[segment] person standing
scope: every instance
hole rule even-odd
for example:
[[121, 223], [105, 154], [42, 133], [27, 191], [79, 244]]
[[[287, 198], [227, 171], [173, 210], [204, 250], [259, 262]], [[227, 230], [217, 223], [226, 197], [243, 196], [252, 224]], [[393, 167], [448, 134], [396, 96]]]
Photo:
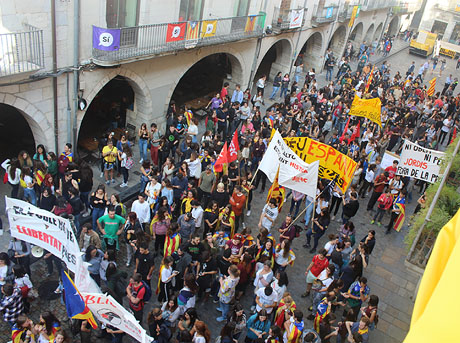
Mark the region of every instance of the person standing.
[[154, 165], [158, 166], [158, 152], [160, 144], [161, 139], [157, 125], [157, 124], [153, 123], [151, 124], [150, 139], [150, 154], [152, 162]]
[[270, 233], [270, 230], [276, 220], [276, 219], [278, 215], [278, 208], [275, 199], [270, 199], [269, 203], [265, 205], [262, 211], [258, 225], [260, 229], [265, 227]]
[[17, 158], [13, 158], [12, 160], [8, 159], [5, 160], [1, 165], [5, 170], [8, 175], [8, 182], [12, 188], [11, 193], [11, 197], [14, 198], [18, 198], [18, 194], [20, 182], [21, 170], [19, 162]]
[[271, 94], [269, 98], [270, 100], [274, 100], [276, 94], [280, 88], [281, 84], [281, 77], [282, 73], [280, 72], [278, 72], [274, 79], [273, 84], [273, 89]]
[[[242, 189], [240, 185], [236, 185], [234, 188], [234, 191], [230, 199], [230, 203], [232, 206], [232, 211], [234, 212], [235, 216], [235, 226], [234, 233], [237, 233], [239, 228], [240, 222], [240, 220], [243, 214], [244, 207], [246, 203], [246, 196], [243, 194]], [[244, 221], [243, 224], [244, 226]]]
[[[103, 147], [102, 151], [102, 155], [104, 160], [104, 174], [107, 186], [108, 184], [109, 186], [110, 182], [115, 183], [114, 177], [114, 173], [115, 163], [118, 156], [118, 152], [117, 148], [113, 145], [113, 141], [108, 139], [107, 144], [107, 145]], [[109, 171], [110, 173], [110, 181], [109, 178]]]
[[216, 177], [214, 173], [212, 171], [212, 164], [211, 166], [210, 164], [206, 166], [206, 170], [202, 172], [198, 181], [198, 195], [204, 207], [206, 208], [209, 201], [211, 197], [211, 193], [214, 185], [216, 181]]
[[155, 268], [154, 255], [149, 252], [149, 246], [148, 242], [141, 242], [138, 249], [135, 254], [135, 266], [134, 273], [138, 273], [141, 275], [142, 279], [146, 284], [150, 286], [151, 281], [153, 272]]
[[230, 304], [234, 296], [236, 287], [238, 284], [240, 277], [239, 278], [240, 271], [236, 265], [231, 265], [228, 269], [228, 276], [224, 277], [220, 277], [219, 281], [220, 285], [219, 293], [218, 294], [219, 298], [219, 302], [220, 308], [216, 308], [222, 313], [220, 317], [216, 318], [217, 321], [220, 322], [227, 320], [227, 314], [230, 308]]
[[257, 93], [258, 95], [260, 91], [262, 96], [264, 95], [264, 91], [266, 79], [266, 75], [262, 75], [258, 80], [256, 84], [257, 89]]
[[4, 321], [8, 323], [12, 328], [16, 321], [18, 317], [23, 313], [24, 309], [22, 294], [20, 289], [16, 287], [16, 288], [10, 283], [5, 283], [1, 288], [1, 290], [3, 297], [0, 303], [0, 312], [3, 313], [3, 317]]
[[367, 211], [372, 211], [375, 204], [383, 192], [384, 189], [388, 182], [388, 178], [389, 174], [388, 172], [383, 172], [374, 179], [374, 188], [369, 201], [367, 205]]
[[145, 232], [146, 231], [146, 227], [150, 222], [150, 208], [149, 204], [146, 200], [146, 195], [142, 192], [138, 194], [138, 199], [133, 202], [132, 204], [131, 211], [136, 213], [137, 217], [143, 228]]
[[119, 241], [118, 236], [123, 232], [123, 228], [125, 224], [126, 220], [122, 217], [116, 214], [115, 213], [115, 209], [112, 204], [108, 209], [108, 214], [97, 219], [97, 225], [99, 229], [103, 236], [103, 246], [107, 249], [119, 250]]
[[141, 323], [143, 319], [143, 309], [145, 304], [144, 297], [146, 293], [146, 289], [142, 282], [142, 277], [140, 273], [135, 273], [131, 278], [129, 284], [126, 289], [127, 296], [129, 303], [130, 308], [133, 312], [135, 318]]
[[342, 218], [343, 224], [347, 223], [351, 218], [355, 216], [359, 208], [358, 195], [356, 192], [351, 192], [350, 195], [350, 200], [346, 201], [345, 199], [345, 195], [342, 195], [343, 207]]

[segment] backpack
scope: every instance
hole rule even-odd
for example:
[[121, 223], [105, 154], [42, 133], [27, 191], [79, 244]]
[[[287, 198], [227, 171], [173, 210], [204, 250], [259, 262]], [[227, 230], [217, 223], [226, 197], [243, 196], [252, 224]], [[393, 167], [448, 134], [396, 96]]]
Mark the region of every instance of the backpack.
[[302, 227], [298, 225], [294, 225], [295, 231], [295, 237], [299, 237], [301, 232], [303, 231]]
[[128, 157], [126, 160], [125, 164], [125, 168], [129, 170], [130, 169], [133, 167], [134, 163], [134, 161], [132, 157]]
[[146, 282], [142, 280], [142, 284], [145, 289], [145, 295], [144, 293], [143, 301], [144, 303], [149, 301], [150, 300], [152, 296], [152, 292], [151, 288]]
[[122, 203], [119, 203], [119, 204], [121, 208], [121, 216], [124, 218], [126, 218], [127, 214], [126, 206]]

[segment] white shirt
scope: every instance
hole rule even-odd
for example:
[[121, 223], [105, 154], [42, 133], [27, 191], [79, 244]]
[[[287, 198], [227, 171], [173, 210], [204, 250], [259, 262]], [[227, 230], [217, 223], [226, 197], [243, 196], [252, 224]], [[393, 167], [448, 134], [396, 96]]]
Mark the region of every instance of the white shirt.
[[145, 188], [145, 193], [148, 194], [148, 198], [147, 200], [148, 204], [154, 204], [160, 194], [161, 188], [161, 184], [157, 182], [155, 185], [152, 185], [152, 184], [150, 181]]
[[330, 255], [334, 250], [336, 245], [330, 242], [327, 242], [324, 247], [324, 249], [326, 249], [328, 255]]
[[253, 285], [256, 287], [255, 291], [256, 293], [259, 289], [260, 288], [264, 288], [265, 286], [261, 283], [259, 279], [262, 277], [265, 281], [269, 283], [272, 281], [273, 277], [273, 273], [272, 271], [266, 274], [264, 274], [262, 275], [261, 273], [263, 269], [261, 268], [256, 274]]
[[374, 171], [370, 170], [369, 169], [366, 173], [365, 178], [365, 180], [369, 182], [369, 183], [373, 181], [374, 179]]
[[142, 223], [149, 223], [150, 221], [150, 208], [149, 204], [146, 200], [142, 203], [139, 202], [139, 200], [135, 200], [132, 205], [131, 210], [136, 213], [137, 216], [141, 224]]
[[[265, 296], [265, 287], [262, 287], [264, 288], [260, 288], [256, 293], [256, 297], [257, 295], [259, 297], [259, 301], [264, 305], [273, 305], [277, 300], [278, 295], [274, 290], [271, 295], [267, 296], [266, 294]], [[271, 308], [265, 308], [267, 312], [267, 314], [270, 314], [273, 310], [272, 306]], [[256, 305], [256, 309], [258, 313], [262, 308], [262, 306], [261, 308], [257, 302]]]
[[168, 267], [166, 267], [162, 269], [161, 276], [161, 282], [166, 283], [172, 281], [167, 279], [172, 275], [172, 267], [166, 268]]
[[267, 216], [273, 220], [273, 222], [264, 216], [261, 222], [262, 226], [268, 230], [270, 233], [270, 230], [273, 225], [273, 223], [276, 219], [278, 215], [278, 209], [277, 207], [271, 208], [270, 205], [266, 204], [264, 207], [262, 212]]
[[27, 189], [33, 189], [33, 185], [32, 187], [29, 187], [29, 184], [32, 184], [33, 180], [31, 176], [27, 175], [25, 175], [24, 178], [24, 182], [26, 183], [27, 187]]
[[199, 178], [201, 174], [201, 162], [198, 158], [193, 161], [189, 160], [191, 159], [186, 159], [185, 161], [187, 164], [189, 168], [191, 177]]
[[195, 221], [195, 227], [197, 228], [201, 228], [203, 216], [204, 211], [203, 210], [201, 206], [196, 207], [198, 208], [192, 208], [191, 212], [193, 217]]
[[127, 156], [126, 153], [122, 153], [121, 156], [121, 167], [125, 167], [126, 165]]
[[323, 288], [327, 288], [332, 283], [333, 279], [332, 277], [328, 277], [327, 274], [327, 268], [326, 268], [319, 274], [318, 278], [323, 284]]
[[189, 135], [190, 134], [196, 136], [198, 133], [198, 128], [195, 124], [191, 124], [187, 131]]
[[[0, 279], [4, 279], [7, 276], [8, 266], [4, 266], [0, 267]], [[7, 282], [4, 280], [2, 281], [0, 281], [0, 285], [3, 285]]]
[[28, 274], [25, 274], [23, 277], [15, 279], [15, 283], [17, 287], [22, 288], [23, 286], [27, 286], [30, 289], [34, 288], [33, 287], [33, 285]]
[[287, 289], [286, 285], [280, 286], [279, 287], [278, 280], [279, 279], [275, 279], [272, 283], [271, 285], [273, 289], [274, 293], [278, 294], [277, 295], [277, 299], [276, 300], [278, 304], [280, 304], [279, 303], [283, 297], [283, 296]]

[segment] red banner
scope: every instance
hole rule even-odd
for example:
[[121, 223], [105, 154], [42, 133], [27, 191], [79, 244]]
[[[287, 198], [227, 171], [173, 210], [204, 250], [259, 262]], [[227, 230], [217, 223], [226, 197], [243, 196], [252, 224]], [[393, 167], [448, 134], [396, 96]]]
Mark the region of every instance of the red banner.
[[180, 41], [184, 40], [186, 31], [186, 23], [179, 23], [177, 24], [168, 24], [166, 38], [166, 42], [171, 42]]

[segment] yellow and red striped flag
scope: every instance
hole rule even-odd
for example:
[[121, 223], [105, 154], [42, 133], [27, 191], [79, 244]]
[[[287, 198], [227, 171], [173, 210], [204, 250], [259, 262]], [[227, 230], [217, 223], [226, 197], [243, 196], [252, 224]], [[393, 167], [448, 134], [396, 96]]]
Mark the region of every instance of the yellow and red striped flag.
[[280, 212], [284, 203], [285, 195], [285, 189], [284, 187], [279, 185], [278, 179], [279, 173], [279, 167], [275, 178], [272, 185], [269, 190], [268, 193], [266, 202], [268, 203], [272, 198], [276, 200], [278, 205], [278, 209]]
[[368, 78], [367, 85], [366, 83], [365, 89], [365, 93], [368, 93], [369, 88], [372, 81], [373, 80], [373, 76], [375, 65], [372, 68], [372, 69]]
[[433, 79], [429, 81], [429, 87], [427, 91], [427, 95], [429, 96], [433, 96], [435, 91], [436, 81], [436, 77], [433, 78]]

